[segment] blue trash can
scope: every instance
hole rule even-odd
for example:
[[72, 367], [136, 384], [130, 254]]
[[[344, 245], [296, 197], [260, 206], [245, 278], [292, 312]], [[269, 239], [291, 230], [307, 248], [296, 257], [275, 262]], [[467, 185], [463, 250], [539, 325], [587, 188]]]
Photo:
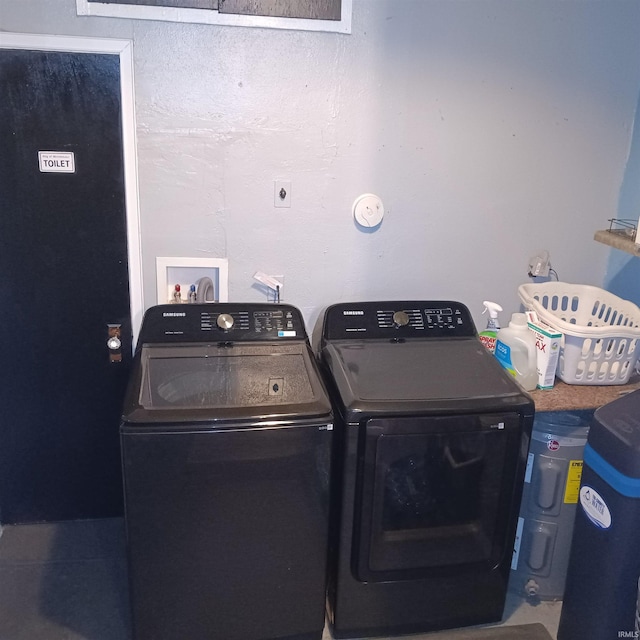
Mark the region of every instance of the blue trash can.
[[558, 640], [636, 638], [636, 624], [640, 570], [640, 389], [596, 410], [592, 422], [584, 451], [584, 462], [579, 497], [579, 503], [574, 526], [565, 592], [557, 636]]

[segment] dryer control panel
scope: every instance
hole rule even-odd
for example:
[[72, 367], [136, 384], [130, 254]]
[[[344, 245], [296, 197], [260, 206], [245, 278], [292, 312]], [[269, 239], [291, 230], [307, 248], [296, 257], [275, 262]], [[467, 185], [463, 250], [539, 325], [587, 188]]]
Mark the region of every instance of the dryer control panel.
[[323, 327], [323, 340], [366, 339], [382, 339], [401, 340], [426, 337], [443, 338], [476, 336], [476, 329], [468, 308], [463, 303], [452, 301], [412, 301], [365, 302], [343, 303], [329, 307], [326, 312]]
[[159, 305], [151, 308], [146, 312], [138, 344], [185, 342], [222, 342], [307, 339], [304, 321], [299, 310], [291, 305], [279, 304], [257, 304], [207, 303], [205, 304]]

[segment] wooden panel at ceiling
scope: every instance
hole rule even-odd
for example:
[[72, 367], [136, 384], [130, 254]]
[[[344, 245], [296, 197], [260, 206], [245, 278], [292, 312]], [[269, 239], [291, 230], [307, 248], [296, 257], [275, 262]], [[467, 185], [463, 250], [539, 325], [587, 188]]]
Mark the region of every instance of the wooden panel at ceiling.
[[92, 3], [96, 2], [110, 4], [143, 5], [150, 6], [167, 7], [190, 8], [218, 10], [218, 0], [87, 0]]
[[341, 17], [341, 0], [219, 0], [219, 12], [226, 14], [237, 14], [295, 18], [335, 20], [339, 21]]

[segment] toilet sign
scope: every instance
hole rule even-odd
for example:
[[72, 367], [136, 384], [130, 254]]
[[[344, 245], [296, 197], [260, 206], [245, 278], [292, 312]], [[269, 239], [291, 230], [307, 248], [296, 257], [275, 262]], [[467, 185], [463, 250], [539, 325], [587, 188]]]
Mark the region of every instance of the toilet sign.
[[67, 173], [75, 173], [75, 156], [73, 152], [39, 151], [38, 154], [40, 172]]

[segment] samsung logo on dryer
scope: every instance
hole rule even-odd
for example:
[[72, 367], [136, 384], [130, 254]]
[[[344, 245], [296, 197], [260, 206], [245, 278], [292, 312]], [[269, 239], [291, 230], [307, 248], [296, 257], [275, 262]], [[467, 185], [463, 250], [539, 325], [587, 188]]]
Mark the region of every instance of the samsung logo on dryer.
[[163, 317], [186, 317], [186, 312], [163, 312]]
[[343, 310], [343, 316], [364, 316], [364, 311], [362, 310]]

